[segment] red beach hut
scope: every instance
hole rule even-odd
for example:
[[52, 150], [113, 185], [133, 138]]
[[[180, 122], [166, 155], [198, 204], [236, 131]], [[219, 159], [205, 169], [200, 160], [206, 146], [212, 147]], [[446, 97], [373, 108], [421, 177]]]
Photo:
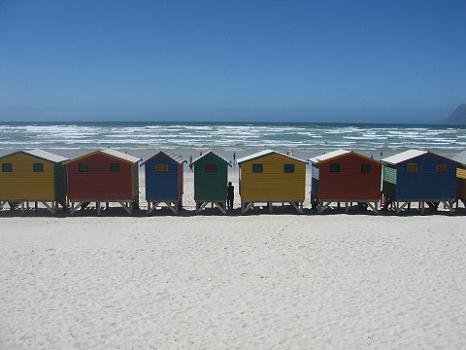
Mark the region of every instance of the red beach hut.
[[107, 209], [110, 203], [119, 203], [130, 215], [134, 209], [139, 207], [138, 170], [138, 163], [141, 159], [122, 152], [110, 149], [95, 151], [73, 159], [67, 162], [68, 179], [67, 188], [68, 199], [71, 203], [71, 212], [73, 213], [81, 207], [83, 209], [88, 206], [90, 202], [95, 202], [98, 214], [100, 215], [101, 203], [106, 203]]
[[320, 212], [324, 211], [332, 203], [345, 203], [345, 211], [352, 202], [356, 202], [362, 205], [371, 207], [375, 211], [377, 211], [377, 205], [381, 196], [381, 164], [380, 162], [356, 152], [344, 150], [339, 150], [315, 157], [310, 160], [312, 164], [311, 202], [313, 206], [318, 208]]

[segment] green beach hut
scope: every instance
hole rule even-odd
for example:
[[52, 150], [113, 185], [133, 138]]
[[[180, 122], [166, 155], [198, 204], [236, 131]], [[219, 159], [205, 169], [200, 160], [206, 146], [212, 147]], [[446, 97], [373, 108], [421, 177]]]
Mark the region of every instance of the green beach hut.
[[222, 213], [226, 213], [225, 205], [227, 197], [228, 167], [232, 165], [229, 162], [211, 151], [208, 152], [193, 160], [194, 174], [194, 197], [196, 204], [196, 211], [199, 212], [205, 208], [210, 203], [218, 208]]

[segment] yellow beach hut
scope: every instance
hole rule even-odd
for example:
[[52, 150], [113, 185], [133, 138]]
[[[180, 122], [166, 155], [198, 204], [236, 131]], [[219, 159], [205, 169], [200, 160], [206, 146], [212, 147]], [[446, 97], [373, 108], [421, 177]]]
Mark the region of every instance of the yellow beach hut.
[[261, 203], [266, 203], [271, 213], [274, 204], [278, 203], [282, 205], [288, 203], [294, 207], [300, 214], [303, 210], [303, 204], [305, 199], [306, 177], [306, 169], [307, 161], [285, 154], [271, 150], [266, 150], [238, 159], [240, 171], [240, 191], [242, 212], [244, 213]]
[[15, 209], [20, 205], [24, 210], [24, 204], [28, 208], [31, 201], [37, 210], [38, 202], [42, 203], [48, 210], [54, 213], [59, 203], [66, 207], [66, 171], [63, 163], [67, 158], [42, 150], [36, 149], [35, 150], [21, 151], [8, 154], [0, 157], [0, 210], [8, 203], [10, 209]]

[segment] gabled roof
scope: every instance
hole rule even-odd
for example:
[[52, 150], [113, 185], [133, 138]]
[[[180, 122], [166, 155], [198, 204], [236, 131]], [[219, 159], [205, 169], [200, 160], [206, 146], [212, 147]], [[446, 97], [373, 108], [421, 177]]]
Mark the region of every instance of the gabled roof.
[[319, 163], [332, 159], [351, 153], [351, 151], [340, 149], [339, 150], [333, 151], [326, 153], [320, 155], [312, 158], [309, 160], [313, 163]]
[[323, 154], [315, 157], [309, 160], [314, 164], [318, 164], [331, 160], [351, 154], [375, 163], [381, 163], [377, 160], [372, 158], [358, 152], [339, 149], [339, 150], [334, 151]]
[[417, 150], [411, 149], [413, 150], [408, 150], [391, 156], [383, 159], [381, 161], [389, 164], [396, 165], [398, 164], [417, 157], [424, 155], [428, 153], [427, 151], [423, 151]]
[[256, 159], [272, 154], [277, 154], [285, 157], [291, 159], [305, 163], [307, 163], [307, 161], [296, 157], [279, 152], [272, 150], [265, 150], [238, 159], [237, 162], [239, 164], [252, 160]]
[[97, 150], [83, 155], [70, 160], [67, 162], [73, 162], [90, 156], [95, 154], [102, 153], [118, 159], [132, 163], [136, 163], [140, 161], [141, 161], [141, 159], [128, 154], [116, 150], [110, 149], [107, 149], [103, 150]]
[[402, 152], [393, 156], [382, 159], [382, 162], [386, 163], [390, 165], [396, 165], [404, 162], [424, 155], [429, 154], [438, 158], [440, 158], [446, 161], [452, 162], [458, 165], [462, 164], [461, 163], [460, 161], [453, 159], [448, 158], [429, 151], [409, 150], [408, 151]]
[[454, 160], [458, 162], [464, 164], [462, 165], [466, 165], [466, 151], [462, 151], [453, 157], [453, 161]]
[[5, 155], [1, 157], [0, 158], [4, 158], [18, 153], [22, 153], [35, 157], [51, 162], [56, 163], [60, 163], [68, 160], [68, 158], [39, 149], [35, 149], [31, 150], [28, 150], [18, 151]]
[[162, 151], [160, 151], [152, 156], [141, 163], [141, 166], [148, 162], [154, 158], [159, 155], [161, 155], [165, 156], [178, 163], [179, 165], [187, 161], [183, 160], [182, 156], [171, 152], [170, 153], [166, 153]]
[[193, 164], [198, 161], [207, 156], [208, 155], [212, 154], [213, 155], [224, 161], [225, 163], [231, 167], [231, 163], [229, 161], [213, 152], [214, 151], [209, 150], [209, 151], [200, 156], [196, 158], [192, 161]]
[[103, 153], [112, 156], [116, 158], [121, 158], [119, 159], [125, 160], [129, 162], [136, 163], [142, 160], [141, 159], [141, 158], [136, 157], [129, 154], [112, 149], [106, 149], [101, 151]]

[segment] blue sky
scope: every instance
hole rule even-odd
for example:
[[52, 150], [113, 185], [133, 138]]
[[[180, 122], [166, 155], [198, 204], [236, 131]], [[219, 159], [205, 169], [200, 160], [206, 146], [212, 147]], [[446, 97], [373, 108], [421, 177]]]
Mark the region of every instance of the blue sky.
[[434, 121], [446, 117], [458, 104], [466, 101], [466, 1], [239, 1], [166, 1], [36, 0], [0, 0], [0, 120], [56, 121], [81, 120], [149, 120], [296, 121], [356, 121], [389, 122]]

